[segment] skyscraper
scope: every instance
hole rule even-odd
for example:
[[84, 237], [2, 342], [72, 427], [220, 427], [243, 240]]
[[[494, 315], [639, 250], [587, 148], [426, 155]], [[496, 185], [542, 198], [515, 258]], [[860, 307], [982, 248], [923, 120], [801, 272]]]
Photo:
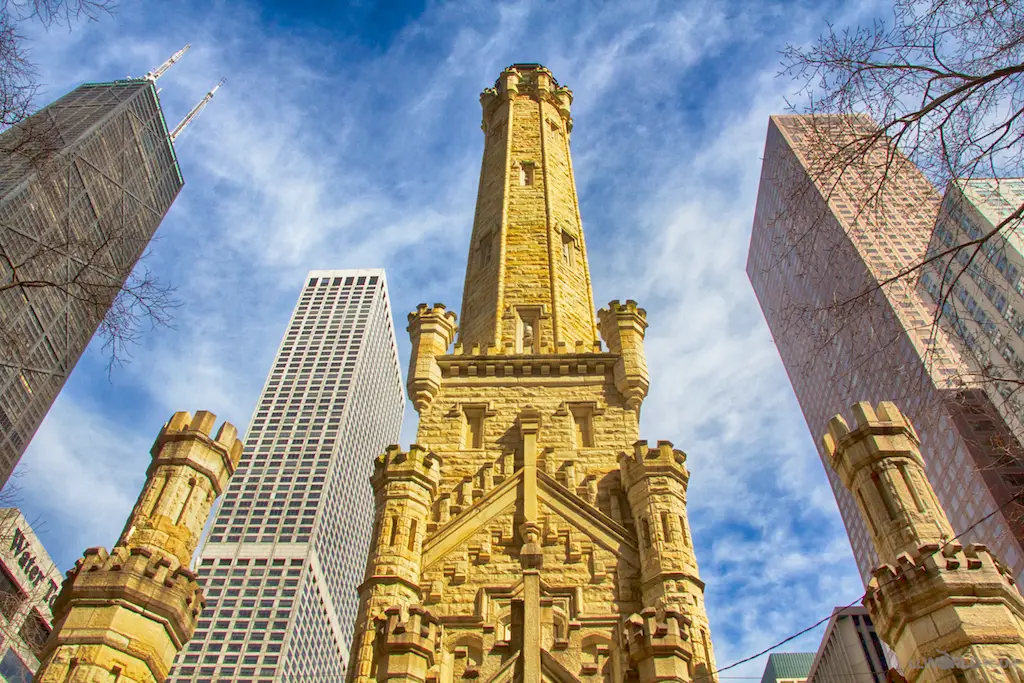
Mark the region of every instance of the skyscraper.
[[836, 607], [827, 625], [818, 649], [814, 656], [807, 678], [808, 683], [849, 683], [854, 680], [866, 683], [883, 683], [887, 680], [886, 673], [890, 667], [883, 647], [866, 608], [858, 606]]
[[709, 627], [686, 509], [689, 476], [685, 454], [667, 441], [639, 442], [639, 412], [649, 385], [643, 345], [647, 313], [633, 301], [613, 301], [595, 317], [589, 269], [569, 148], [571, 94], [540, 64], [514, 64], [482, 93], [484, 149], [476, 211], [470, 243], [458, 344], [455, 314], [441, 305], [422, 304], [408, 316], [412, 349], [407, 387], [419, 417], [417, 443], [404, 452], [396, 445], [378, 457], [374, 470], [376, 521], [353, 643], [349, 681], [590, 681], [717, 680]]
[[375, 456], [398, 437], [404, 410], [404, 398], [384, 270], [374, 269], [310, 271], [256, 408], [237, 473], [225, 495], [201, 554], [199, 575], [209, 601], [193, 640], [177, 659], [171, 681], [302, 682], [339, 681], [343, 676], [373, 522], [373, 494], [368, 483]]
[[157, 92], [156, 78], [184, 53], [184, 49], [146, 78], [83, 85], [0, 135], [0, 487], [7, 480], [88, 343], [102, 323], [124, 331], [133, 301], [123, 300], [110, 318], [108, 312], [181, 188], [183, 180]]
[[[898, 401], [914, 422], [929, 454], [928, 474], [958, 533], [1000, 506], [982, 470], [988, 465], [984, 446], [992, 426], [974, 414], [975, 393], [958, 384], [970, 362], [944, 331], [932, 325], [931, 308], [918, 294], [911, 277], [881, 287], [879, 283], [923, 259], [938, 213], [940, 196], [920, 171], [896, 152], [882, 194], [872, 194], [885, 150], [881, 145], [838, 176], [821, 167], [834, 157], [827, 145], [874, 125], [864, 117], [771, 116], [746, 269], [777, 346], [812, 436], [820, 433], [831, 417], [859, 400]], [[878, 561], [853, 499], [830, 467], [825, 466], [861, 573], [864, 580]], [[1010, 519], [999, 511], [972, 532], [987, 541], [1017, 576], [1024, 579], [1024, 555]]]

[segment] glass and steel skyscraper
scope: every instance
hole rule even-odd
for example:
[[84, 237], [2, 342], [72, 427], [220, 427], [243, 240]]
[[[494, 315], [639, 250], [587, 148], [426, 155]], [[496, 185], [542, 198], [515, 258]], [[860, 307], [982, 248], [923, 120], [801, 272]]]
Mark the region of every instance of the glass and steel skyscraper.
[[6, 481], [85, 348], [182, 187], [183, 181], [153, 79], [82, 85], [0, 136], [0, 486]]
[[[971, 362], [944, 329], [933, 325], [933, 311], [910, 276], [882, 286], [883, 281], [923, 260], [939, 213], [940, 196], [921, 171], [896, 152], [882, 192], [873, 173], [884, 167], [872, 151], [862, 164], [851, 164], [838, 179], [818, 173], [833, 135], [836, 140], [874, 124], [865, 117], [771, 116], [746, 269], [823, 462], [820, 438], [833, 414], [846, 413], [856, 401], [894, 400], [913, 422], [927, 454], [927, 475], [958, 534], [983, 519], [963, 541], [984, 540], [1020, 580], [1024, 580], [1024, 553], [1011, 512], [1001, 508], [1001, 493], [990, 480], [988, 444], [996, 428], [1009, 437], [1012, 433], [993, 410], [985, 410], [984, 393], [960, 384]], [[825, 467], [862, 576], [866, 581], [878, 560], [853, 498], [826, 462]], [[853, 300], [852, 306], [834, 304]]]
[[132, 338], [138, 317], [159, 308], [160, 287], [145, 277], [130, 281], [131, 274], [183, 185], [173, 140], [197, 117], [223, 82], [214, 87], [171, 131], [164, 118], [155, 82], [191, 47], [187, 45], [144, 77], [83, 85], [0, 134], [0, 487], [5, 483], [87, 345], [101, 325], [116, 344]]
[[216, 515], [198, 565], [208, 604], [193, 640], [178, 657], [170, 681], [197, 683], [230, 680], [240, 683], [343, 681], [358, 599], [356, 588], [362, 581], [373, 522], [373, 493], [369, 483], [375, 457], [398, 440], [405, 402], [384, 270], [318, 270], [310, 272], [256, 409], [241, 462]]

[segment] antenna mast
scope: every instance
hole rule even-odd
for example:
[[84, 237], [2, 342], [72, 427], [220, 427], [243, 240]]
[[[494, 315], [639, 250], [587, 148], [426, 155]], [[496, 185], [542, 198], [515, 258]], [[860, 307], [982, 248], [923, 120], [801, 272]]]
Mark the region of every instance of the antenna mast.
[[216, 91], [225, 83], [226, 79], [222, 78], [182, 120], [169, 135], [171, 141], [173, 142], [176, 138], [190, 123], [196, 119], [201, 112], [213, 97]]
[[167, 60], [156, 69], [147, 73], [144, 77], [145, 80], [155, 81], [159, 78], [190, 49], [191, 44], [186, 44], [184, 47], [175, 53]]

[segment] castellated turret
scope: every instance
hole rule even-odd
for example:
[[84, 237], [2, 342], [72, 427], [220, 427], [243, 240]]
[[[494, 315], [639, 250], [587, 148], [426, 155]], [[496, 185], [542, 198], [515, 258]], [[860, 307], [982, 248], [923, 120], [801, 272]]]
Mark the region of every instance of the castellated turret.
[[403, 453], [399, 446], [392, 446], [376, 460], [372, 483], [374, 489], [376, 517], [364, 583], [360, 587], [360, 622], [374, 622], [377, 626], [358, 635], [353, 644], [354, 664], [348, 675], [369, 678], [388, 672], [388, 680], [425, 680], [421, 678], [401, 678], [398, 673], [406, 667], [412, 667], [408, 674], [422, 676], [434, 663], [434, 651], [441, 633], [436, 621], [421, 605], [421, 572], [422, 546], [442, 475], [440, 458], [416, 444]]
[[441, 371], [436, 358], [446, 353], [454, 338], [457, 329], [455, 313], [446, 310], [444, 304], [435, 304], [430, 308], [425, 303], [419, 305], [416, 311], [409, 313], [407, 330], [410, 335], [411, 345], [410, 362], [407, 382], [409, 394], [417, 411], [421, 411], [427, 407], [441, 388]]
[[869, 529], [881, 564], [874, 569], [864, 600], [878, 633], [896, 653], [902, 674], [909, 683], [977, 683], [999, 681], [1018, 683], [1024, 679], [1024, 602], [1009, 571], [982, 544], [960, 544], [925, 474], [919, 439], [911, 423], [892, 402], [882, 402], [875, 408], [865, 401], [852, 406], [856, 422], [853, 428], [839, 415], [830, 420], [823, 444], [832, 465], [856, 500], [861, 515]]
[[649, 379], [643, 344], [645, 331], [648, 326], [645, 309], [639, 307], [635, 301], [628, 300], [623, 304], [616, 300], [610, 302], [608, 308], [598, 311], [601, 334], [611, 353], [619, 355], [613, 368], [616, 386], [621, 394], [625, 397], [627, 406], [637, 410], [649, 390]]
[[145, 485], [117, 543], [109, 552], [103, 548], [89, 548], [68, 574], [54, 605], [54, 631], [44, 648], [35, 681], [39, 683], [83, 683], [95, 681], [116, 681], [120, 683], [158, 683], [166, 678], [175, 655], [192, 636], [204, 604], [201, 589], [188, 566], [213, 503], [235, 470], [243, 449], [235, 427], [226, 421], [212, 437], [216, 416], [204, 410], [194, 415], [178, 411], [162, 429], [155, 442]]

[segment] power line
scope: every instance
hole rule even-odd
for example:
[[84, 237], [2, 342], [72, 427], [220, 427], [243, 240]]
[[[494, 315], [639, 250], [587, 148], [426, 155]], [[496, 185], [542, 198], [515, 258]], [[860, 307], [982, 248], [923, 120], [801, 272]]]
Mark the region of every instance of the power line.
[[[753, 660], [811, 631], [831, 619], [831, 612], [828, 616], [768, 647], [754, 654], [708, 673], [704, 674], [704, 678], [712, 676]], [[929, 556], [944, 550], [948, 546], [1006, 508], [1009, 504], [1018, 501], [1024, 494], [1024, 490], [1014, 495], [1001, 505], [972, 524], [964, 531], [945, 542], [938, 548], [930, 553]], [[867, 594], [866, 590], [861, 596], [839, 609], [845, 609], [860, 604]], [[894, 577], [889, 581], [876, 587], [875, 591], [900, 579], [904, 570], [900, 569]]]

